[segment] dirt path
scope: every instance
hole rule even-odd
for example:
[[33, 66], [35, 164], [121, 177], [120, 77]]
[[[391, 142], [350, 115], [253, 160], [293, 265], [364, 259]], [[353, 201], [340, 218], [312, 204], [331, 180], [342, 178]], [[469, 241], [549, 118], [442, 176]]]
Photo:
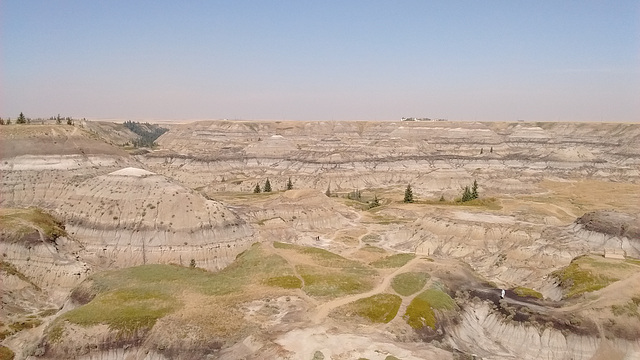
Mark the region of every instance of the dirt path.
[[393, 277], [405, 271], [421, 260], [420, 257], [416, 257], [390, 274], [384, 277], [381, 283], [371, 291], [364, 293], [352, 295], [336, 299], [320, 305], [316, 308], [314, 313], [310, 318], [313, 323], [317, 324], [327, 317], [330, 312], [336, 308], [360, 299], [372, 296], [383, 292], [388, 288]]

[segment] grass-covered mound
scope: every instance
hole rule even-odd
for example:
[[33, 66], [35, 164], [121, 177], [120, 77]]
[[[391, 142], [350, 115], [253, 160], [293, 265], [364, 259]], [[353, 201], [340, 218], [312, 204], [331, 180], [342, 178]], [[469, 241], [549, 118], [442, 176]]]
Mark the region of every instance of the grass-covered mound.
[[395, 292], [403, 296], [407, 296], [412, 295], [417, 292], [421, 290], [425, 285], [429, 278], [429, 274], [421, 272], [407, 272], [396, 275], [392, 280], [391, 285]]
[[32, 207], [25, 209], [0, 209], [0, 231], [1, 237], [4, 241], [15, 242], [36, 242], [40, 241], [40, 236], [38, 233], [38, 228], [42, 231], [46, 240], [54, 240], [59, 237], [67, 235], [63, 224], [52, 216], [39, 208]]
[[601, 256], [589, 255], [584, 255], [576, 258], [566, 267], [552, 273], [560, 282], [560, 284], [565, 291], [565, 298], [574, 297], [582, 294], [586, 292], [592, 292], [603, 288], [614, 282], [626, 277], [635, 272], [639, 272], [638, 268], [621, 260], [606, 259]]
[[332, 298], [365, 292], [373, 288], [373, 278], [378, 274], [375, 270], [357, 261], [349, 259], [321, 248], [303, 246], [278, 242], [274, 242], [274, 248], [293, 253], [297, 257], [301, 256], [306, 260], [296, 266], [296, 271], [304, 282], [303, 289], [308, 295], [318, 297], [328, 297]]
[[[190, 336], [215, 339], [218, 343], [228, 337], [238, 336], [247, 326], [242, 313], [235, 308], [238, 304], [263, 297], [290, 294], [289, 286], [280, 286], [291, 283], [290, 277], [299, 281], [294, 275], [292, 267], [279, 255], [268, 252], [259, 244], [254, 244], [251, 248], [240, 254], [234, 263], [215, 274], [196, 268], [157, 264], [140, 266], [95, 274], [73, 291], [71, 298], [82, 305], [60, 316], [48, 327], [46, 340], [49, 349], [64, 348], [75, 345], [73, 339], [69, 339], [70, 334], [69, 327], [83, 327], [106, 326], [109, 334], [102, 333], [102, 339], [116, 339], [113, 346], [121, 346], [128, 343], [139, 343], [162, 320], [164, 326]], [[64, 346], [57, 345], [64, 342]]]
[[404, 318], [411, 327], [415, 329], [419, 329], [428, 326], [435, 330], [436, 324], [436, 316], [434, 310], [452, 310], [456, 308], [456, 305], [452, 298], [442, 290], [434, 288], [431, 288], [424, 291], [415, 297], [408, 306], [404, 316]]
[[358, 316], [374, 323], [387, 323], [394, 319], [400, 307], [402, 300], [399, 296], [391, 294], [377, 294], [370, 297], [364, 298], [343, 306], [336, 310], [336, 314], [349, 317], [354, 316]]

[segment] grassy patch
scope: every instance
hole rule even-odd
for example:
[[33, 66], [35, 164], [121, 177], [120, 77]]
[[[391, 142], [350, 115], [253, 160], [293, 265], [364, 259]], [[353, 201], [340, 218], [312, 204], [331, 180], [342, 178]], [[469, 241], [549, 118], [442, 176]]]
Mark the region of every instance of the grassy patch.
[[395, 292], [403, 296], [408, 296], [413, 294], [421, 290], [425, 285], [427, 281], [430, 277], [429, 274], [421, 272], [407, 272], [399, 274], [392, 279], [391, 285]]
[[217, 296], [236, 294], [244, 296], [242, 291], [253, 289], [252, 285], [262, 285], [272, 279], [273, 284], [288, 286], [292, 286], [291, 276], [300, 283], [299, 279], [293, 277], [293, 270], [283, 258], [278, 255], [266, 253], [260, 244], [254, 244], [251, 248], [240, 254], [234, 263], [218, 273], [211, 273], [201, 269], [169, 265], [154, 264], [129, 268], [97, 274], [77, 288], [89, 295], [81, 294], [88, 303], [66, 313], [57, 319], [50, 329], [50, 336], [58, 330], [61, 337], [63, 329], [55, 330], [65, 320], [83, 326], [105, 324], [120, 333], [132, 333], [136, 331], [151, 329], [157, 320], [183, 307], [178, 297], [186, 291], [199, 293], [204, 295]]
[[632, 259], [626, 259], [625, 261], [628, 263], [640, 266], [640, 260]]
[[37, 233], [38, 228], [42, 230], [44, 234], [48, 239], [53, 240], [61, 236], [68, 236], [62, 223], [49, 214], [38, 208], [33, 207], [25, 209], [0, 209], [0, 221], [1, 227], [6, 239], [10, 241], [19, 241], [27, 235]]
[[383, 249], [382, 248], [370, 245], [367, 244], [361, 248], [364, 251], [366, 251], [374, 253], [385, 253], [387, 252]]
[[373, 288], [370, 278], [362, 274], [343, 271], [333, 271], [322, 268], [303, 265], [298, 265], [297, 270], [305, 282], [303, 290], [308, 294], [312, 296], [325, 297], [336, 297], [365, 292]]
[[293, 250], [301, 254], [304, 254], [309, 256], [319, 265], [332, 268], [337, 268], [367, 271], [362, 264], [356, 261], [348, 259], [324, 249], [314, 247], [302, 246], [277, 242], [274, 242], [274, 247], [281, 249]]
[[21, 321], [15, 322], [9, 325], [9, 328], [15, 333], [19, 332], [26, 329], [30, 329], [38, 326], [42, 324], [42, 321], [38, 319], [34, 318], [26, 318], [28, 319], [24, 319]]
[[567, 291], [566, 297], [573, 297], [588, 292], [599, 290], [618, 280], [620, 277], [608, 276], [603, 273], [619, 272], [620, 271], [625, 272], [629, 270], [629, 265], [622, 262], [615, 262], [607, 261], [590, 256], [583, 256], [573, 259], [569, 266], [553, 272], [552, 275], [559, 279], [562, 287]]
[[435, 329], [436, 321], [434, 310], [453, 310], [456, 306], [453, 300], [448, 294], [440, 290], [432, 288], [424, 291], [414, 298], [407, 308], [404, 318], [412, 328], [417, 329], [427, 326]]
[[13, 351], [10, 349], [2, 345], [0, 345], [0, 360], [13, 360], [15, 355]]
[[376, 261], [372, 262], [371, 265], [377, 268], [396, 268], [401, 267], [416, 257], [416, 255], [412, 253], [405, 253], [401, 254], [397, 254], [391, 255]]
[[376, 294], [376, 295], [362, 299], [356, 301], [346, 305], [339, 310], [338, 311], [347, 315], [356, 315], [375, 323], [387, 323], [394, 319], [403, 300], [399, 296], [391, 294]]
[[141, 329], [149, 330], [155, 324], [156, 320], [173, 311], [179, 304], [171, 295], [153, 288], [129, 288], [113, 291], [98, 295], [90, 303], [65, 313], [61, 318], [82, 326], [88, 326], [100, 324], [106, 324], [113, 330], [126, 333], [132, 333]]
[[612, 305], [611, 308], [612, 313], [617, 316], [636, 317], [640, 318], [640, 313], [637, 311], [639, 310], [640, 298], [635, 297], [629, 301], [625, 304], [621, 305]]
[[531, 297], [539, 299], [542, 299], [543, 297], [541, 293], [532, 289], [524, 287], [516, 287], [516, 288], [512, 290], [519, 296], [524, 297]]
[[376, 243], [380, 241], [381, 239], [380, 235], [379, 234], [371, 233], [372, 234], [368, 234], [362, 237], [362, 241], [365, 243]]
[[499, 210], [503, 208], [499, 203], [497, 199], [492, 197], [493, 198], [481, 198], [463, 202], [458, 199], [453, 201], [426, 200], [422, 201], [415, 202], [417, 203], [432, 205], [462, 206], [483, 207], [492, 210]]
[[286, 275], [288, 276], [283, 276], [273, 277], [266, 279], [265, 284], [270, 286], [279, 287], [287, 289], [291, 289], [302, 288], [302, 281], [298, 277], [290, 275]]

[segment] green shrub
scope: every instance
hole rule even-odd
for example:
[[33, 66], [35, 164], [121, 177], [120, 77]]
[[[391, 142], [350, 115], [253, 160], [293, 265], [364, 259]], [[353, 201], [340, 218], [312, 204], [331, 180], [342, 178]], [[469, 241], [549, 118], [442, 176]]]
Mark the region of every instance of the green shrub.
[[518, 287], [513, 290], [518, 296], [525, 297], [531, 297], [539, 299], [543, 299], [543, 295], [539, 292], [529, 288], [523, 287]]

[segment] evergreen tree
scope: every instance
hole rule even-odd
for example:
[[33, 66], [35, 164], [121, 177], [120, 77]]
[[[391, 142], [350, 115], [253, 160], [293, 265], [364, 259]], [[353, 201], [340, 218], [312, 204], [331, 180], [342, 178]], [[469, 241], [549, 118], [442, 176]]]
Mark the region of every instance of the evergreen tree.
[[0, 125], [4, 125], [5, 123], [4, 118], [3, 120], [0, 116]]
[[272, 190], [270, 182], [268, 178], [267, 178], [265, 182], [264, 188], [264, 192], [271, 192]]
[[191, 259], [190, 262], [190, 266], [191, 268], [195, 268], [196, 267], [196, 263], [195, 259]]
[[18, 119], [16, 121], [17, 124], [24, 124], [26, 123], [26, 119], [23, 113], [21, 112], [19, 115]]
[[440, 199], [438, 200], [441, 202], [445, 202], [446, 201], [443, 194], [442, 194]]
[[407, 203], [412, 203], [414, 202], [413, 193], [410, 185], [409, 183], [405, 191], [404, 198], [404, 202]]
[[288, 181], [286, 185], [286, 190], [292, 190], [293, 188], [293, 184], [290, 177], [289, 177]]
[[374, 198], [372, 202], [371, 203], [370, 208], [376, 207], [380, 206], [380, 203], [377, 197], [377, 195], [374, 195]]
[[258, 183], [257, 182], [253, 192], [256, 193], [261, 193], [261, 189]]
[[483, 154], [483, 148], [481, 148], [480, 154]]
[[330, 186], [329, 184], [325, 193], [326, 196], [329, 197], [331, 196]]
[[493, 153], [493, 147], [490, 148], [490, 153]]
[[67, 120], [66, 124], [69, 125], [73, 125], [74, 123], [72, 118], [71, 117], [67, 117], [66, 120]]
[[56, 119], [56, 124], [60, 125], [62, 122], [62, 117], [61, 119], [60, 115], [59, 113], [55, 119]]
[[11, 118], [9, 117], [6, 122], [7, 125], [11, 125], [12, 121], [11, 123]]
[[474, 178], [474, 182], [472, 186], [471, 194], [471, 198], [473, 199], [477, 199], [479, 195], [478, 192], [478, 184], [476, 180]]
[[466, 202], [472, 200], [472, 194], [470, 189], [469, 186], [465, 186], [465, 188], [462, 197], [462, 202]]

